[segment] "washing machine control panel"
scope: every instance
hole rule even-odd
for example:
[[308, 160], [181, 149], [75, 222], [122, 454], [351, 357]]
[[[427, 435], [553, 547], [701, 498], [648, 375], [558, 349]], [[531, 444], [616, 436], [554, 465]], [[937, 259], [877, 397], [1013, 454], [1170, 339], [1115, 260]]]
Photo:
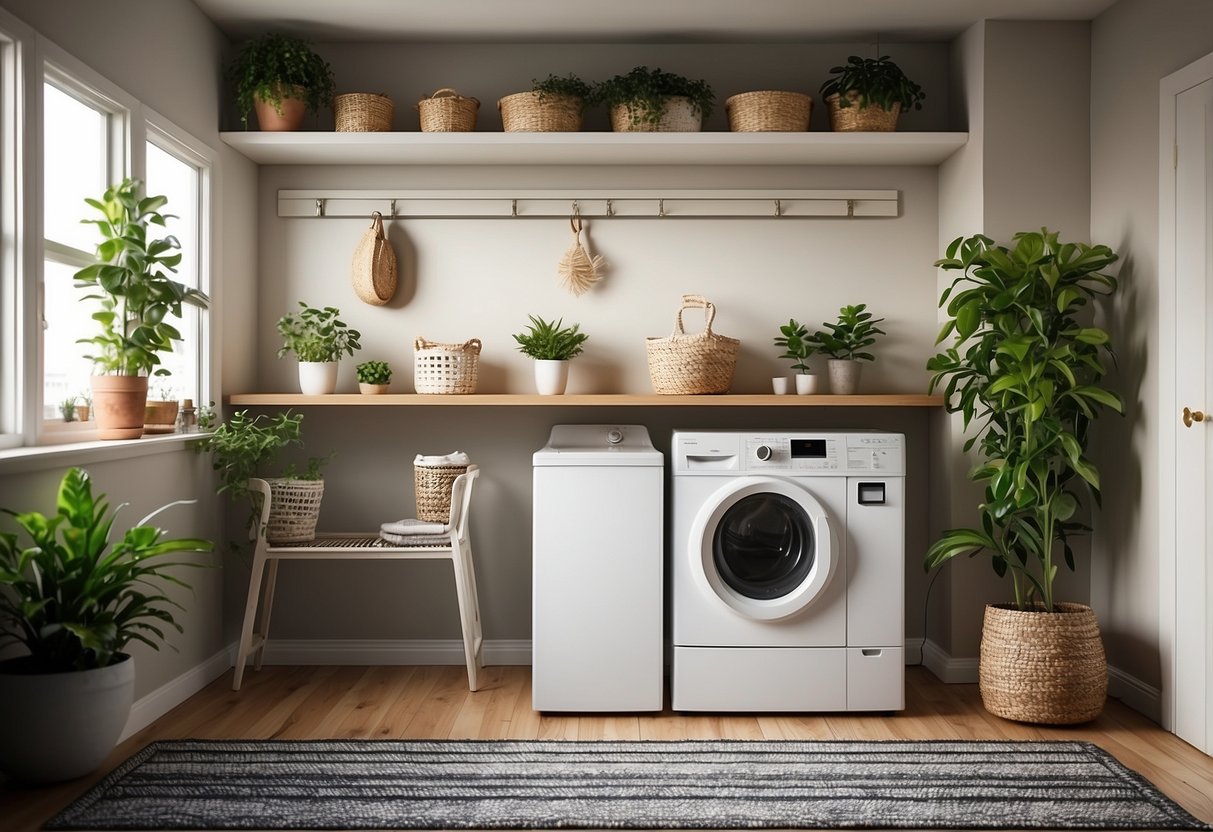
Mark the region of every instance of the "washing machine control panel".
[[676, 473], [767, 472], [782, 472], [789, 475], [840, 475], [869, 473], [892, 476], [905, 474], [904, 435], [870, 432], [821, 431], [812, 433], [716, 432], [678, 436], [675, 441], [674, 456]]

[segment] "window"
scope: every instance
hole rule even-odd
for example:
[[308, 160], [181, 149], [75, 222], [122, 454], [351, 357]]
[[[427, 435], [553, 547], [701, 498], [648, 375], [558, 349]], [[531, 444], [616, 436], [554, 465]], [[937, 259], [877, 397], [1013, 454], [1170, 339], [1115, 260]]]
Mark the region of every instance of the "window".
[[[21, 235], [20, 209], [23, 204], [23, 178], [21, 170], [21, 121], [19, 108], [22, 73], [20, 42], [4, 29], [0, 27], [0, 449], [21, 444], [21, 362], [25, 353], [22, 346], [21, 308], [25, 296], [20, 290], [22, 256], [25, 251]], [[12, 21], [0, 17], [0, 26], [8, 26]]]

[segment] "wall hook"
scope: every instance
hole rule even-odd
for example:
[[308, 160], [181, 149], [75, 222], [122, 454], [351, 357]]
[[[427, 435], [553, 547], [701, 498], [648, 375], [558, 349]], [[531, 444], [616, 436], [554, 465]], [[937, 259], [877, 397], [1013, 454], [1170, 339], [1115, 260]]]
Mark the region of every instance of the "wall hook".
[[659, 212], [658, 216], [663, 218], [667, 216], [664, 207], [664, 199], [659, 199]]
[[581, 216], [580, 212], [579, 203], [578, 201], [574, 200], [572, 204], [572, 213], [574, 218], [580, 220]]
[[511, 217], [518, 217], [518, 201], [516, 198], [511, 200]]
[[782, 208], [780, 199], [774, 199], [774, 217], [782, 217]]
[[394, 198], [390, 200], [390, 217], [394, 220], [397, 216], [397, 200]]
[[848, 218], [855, 218], [855, 199], [847, 199], [847, 214]]
[[315, 200], [315, 217], [325, 217], [325, 201], [322, 197]]
[[615, 212], [613, 204], [613, 199], [607, 199], [607, 217], [615, 217]]

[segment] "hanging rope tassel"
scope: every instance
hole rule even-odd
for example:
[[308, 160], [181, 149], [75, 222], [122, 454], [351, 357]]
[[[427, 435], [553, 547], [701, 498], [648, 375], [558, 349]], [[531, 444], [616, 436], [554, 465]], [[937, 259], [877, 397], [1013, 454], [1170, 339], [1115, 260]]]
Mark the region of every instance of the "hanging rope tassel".
[[600, 255], [590, 256], [580, 241], [580, 233], [582, 229], [582, 223], [579, 216], [574, 216], [570, 221], [574, 241], [561, 260], [557, 271], [566, 287], [576, 296], [581, 296], [601, 280], [606, 265], [604, 258]]

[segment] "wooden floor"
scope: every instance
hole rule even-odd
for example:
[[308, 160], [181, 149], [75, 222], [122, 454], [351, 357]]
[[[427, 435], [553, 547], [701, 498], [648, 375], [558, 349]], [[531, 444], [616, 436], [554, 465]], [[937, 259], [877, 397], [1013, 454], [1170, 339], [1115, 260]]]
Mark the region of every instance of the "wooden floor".
[[[229, 673], [116, 749], [104, 766], [109, 769], [152, 740], [180, 738], [440, 738], [675, 739], [686, 738], [797, 739], [1072, 739], [1092, 741], [1141, 773], [1201, 820], [1213, 823], [1213, 760], [1119, 703], [1111, 700], [1102, 716], [1090, 724], [1074, 728], [1050, 728], [1022, 725], [991, 716], [981, 707], [976, 685], [944, 685], [923, 668], [907, 669], [907, 710], [895, 715], [686, 715], [667, 712], [648, 715], [542, 715], [532, 711], [529, 667], [486, 668], [482, 690], [469, 694], [463, 667], [270, 667], [246, 673], [243, 691], [231, 692]], [[32, 831], [103, 775], [104, 771], [66, 785], [26, 790], [0, 782], [0, 828], [6, 832]]]

